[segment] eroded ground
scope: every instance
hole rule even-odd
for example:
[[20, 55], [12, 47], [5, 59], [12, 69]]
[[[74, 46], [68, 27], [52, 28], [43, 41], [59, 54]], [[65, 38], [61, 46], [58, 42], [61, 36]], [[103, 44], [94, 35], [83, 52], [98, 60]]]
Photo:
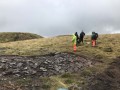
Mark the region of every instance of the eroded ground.
[[50, 83], [48, 84], [50, 85], [46, 85], [46, 82], [41, 78], [45, 77], [48, 77], [57, 75], [61, 75], [67, 73], [78, 73], [82, 72], [85, 68], [90, 67], [92, 67], [95, 63], [95, 62], [93, 63], [90, 59], [82, 57], [81, 56], [70, 53], [50, 53], [52, 54], [41, 56], [0, 56], [0, 77], [1, 81], [0, 84], [1, 88], [0, 90], [36, 90], [46, 90], [51, 88]]

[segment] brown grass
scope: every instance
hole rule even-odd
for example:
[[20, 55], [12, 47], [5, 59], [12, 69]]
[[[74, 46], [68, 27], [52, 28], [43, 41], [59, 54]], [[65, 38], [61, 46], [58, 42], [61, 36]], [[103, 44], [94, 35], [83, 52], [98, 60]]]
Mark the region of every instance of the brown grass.
[[[91, 47], [91, 44], [86, 44], [89, 42], [91, 42], [90, 37], [91, 36], [86, 36], [84, 40], [85, 40], [85, 44], [83, 45], [82, 43], [81, 45], [77, 47], [77, 53], [76, 51], [75, 54], [76, 54], [89, 58], [94, 58], [94, 60], [100, 60], [104, 63], [88, 68], [87, 68], [84, 70], [82, 75], [79, 74], [71, 75], [71, 77], [63, 78], [60, 76], [54, 76], [49, 78], [52, 80], [48, 81], [52, 84], [52, 89], [50, 90], [55, 90], [59, 87], [65, 87], [65, 88], [71, 85], [72, 84], [82, 85], [81, 86], [87, 81], [85, 81], [85, 77], [90, 75], [94, 73], [99, 73], [105, 70], [109, 65], [109, 63], [113, 62], [112, 58], [114, 58], [120, 56], [120, 34], [110, 34], [108, 35], [100, 35], [97, 41], [97, 43], [98, 43], [96, 47]], [[74, 53], [74, 52], [73, 51], [73, 46], [71, 40], [72, 40], [72, 36], [66, 36], [66, 35], [64, 36], [55, 37], [49, 38], [43, 38], [30, 40], [20, 41], [4, 43], [0, 43], [0, 54], [3, 55], [38, 55], [42, 55], [49, 54], [51, 51], [52, 53], [59, 52], [70, 52]], [[112, 49], [112, 52], [107, 52], [106, 53], [105, 48], [109, 48], [108, 47]], [[71, 83], [66, 84], [65, 82], [66, 80], [70, 82], [72, 83], [70, 84]]]

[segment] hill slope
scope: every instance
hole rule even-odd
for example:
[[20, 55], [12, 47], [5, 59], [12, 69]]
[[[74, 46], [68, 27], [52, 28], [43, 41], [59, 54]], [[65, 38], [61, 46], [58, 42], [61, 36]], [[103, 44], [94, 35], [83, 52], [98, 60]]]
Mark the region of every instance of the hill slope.
[[[46, 75], [46, 71], [47, 71], [51, 70], [52, 74], [54, 72], [53, 76], [44, 78], [36, 75], [35, 78], [31, 77], [24, 77], [27, 79], [19, 78], [18, 77], [13, 80], [9, 79], [7, 80], [11, 80], [12, 83], [18, 83], [20, 85], [26, 86], [26, 84], [29, 84], [29, 86], [33, 86], [31, 84], [33, 83], [39, 85], [42, 81], [42, 85], [45, 89], [42, 90], [57, 90], [57, 88], [62, 87], [69, 87], [73, 89], [69, 90], [73, 90], [74, 86], [72, 87], [71, 85], [75, 85], [78, 87], [83, 87], [83, 90], [87, 90], [89, 89], [84, 89], [91, 80], [95, 80], [91, 83], [97, 86], [95, 88], [97, 88], [99, 84], [99, 81], [96, 85], [94, 81], [96, 80], [97, 82], [97, 77], [102, 77], [104, 73], [105, 74], [106, 74], [106, 70], [109, 70], [110, 63], [114, 62], [116, 60], [112, 59], [120, 56], [120, 34], [111, 34], [109, 35], [100, 35], [98, 40], [97, 41], [97, 46], [95, 47], [91, 47], [90, 41], [90, 36], [85, 36], [85, 40], [84, 44], [80, 44], [77, 48], [77, 52], [73, 52], [73, 46], [71, 42], [71, 36], [62, 36], [50, 38], [44, 38], [28, 40], [12, 42], [2, 43], [0, 43], [0, 55], [5, 55], [0, 57], [1, 63], [3, 68], [1, 72], [5, 72], [5, 70], [10, 70], [11, 73], [11, 68], [7, 69], [3, 65], [8, 66], [16, 68], [20, 65], [22, 65], [17, 62], [23, 63], [25, 72], [24, 71], [22, 72], [27, 73], [31, 72], [32, 67], [36, 66], [35, 67], [38, 72], [36, 73], [42, 73], [38, 71], [40, 71], [41, 67], [44, 72], [41, 72]], [[17, 56], [14, 56], [14, 58], [6, 56], [8, 55], [21, 55], [21, 57]], [[63, 73], [58, 75], [59, 69], [63, 70], [61, 72], [66, 71]], [[74, 72], [68, 71], [72, 68], [73, 71], [74, 69], [78, 71], [79, 72]], [[85, 64], [80, 64], [81, 62], [86, 64], [86, 60], [87, 60], [88, 66], [84, 65]], [[91, 86], [90, 85], [91, 89], [95, 87], [94, 86]], [[43, 58], [43, 63], [40, 59], [41, 58]], [[6, 62], [7, 59], [11, 63]], [[112, 84], [108, 81], [108, 85]], [[73, 59], [78, 60], [76, 61], [72, 61]], [[82, 70], [77, 68], [82, 67]], [[52, 70], [55, 69], [56, 67], [56, 71], [52, 71]], [[102, 78], [103, 81], [107, 79], [103, 78]], [[63, 53], [62, 54], [62, 55], [58, 53], [59, 52]], [[67, 53], [64, 55], [63, 51]], [[79, 55], [77, 58], [75, 54]], [[44, 65], [39, 63], [41, 61]], [[94, 77], [96, 77], [95, 79], [90, 79]], [[92, 64], [88, 63], [89, 60]], [[4, 87], [3, 82], [1, 82], [1, 83]], [[30, 58], [26, 57], [30, 55]], [[71, 57], [73, 54], [74, 58]], [[5, 83], [8, 82], [6, 79]], [[80, 59], [82, 58], [85, 59], [85, 60]], [[56, 63], [54, 64], [52, 66], [52, 63]], [[24, 90], [28, 90], [26, 89], [21, 89]], [[14, 73], [18, 73], [18, 71], [16, 72]], [[1, 78], [1, 80], [5, 79]], [[44, 57], [40, 56], [43, 55]], [[49, 57], [46, 59], [44, 58]], [[18, 60], [15, 62], [13, 61]], [[74, 89], [77, 90], [79, 90], [79, 89]], [[24, 60], [28, 59], [27, 60], [27, 61]], [[4, 77], [7, 78], [7, 77], [8, 76]], [[53, 56], [48, 56], [51, 55]], [[36, 61], [39, 60], [40, 60], [40, 61]], [[50, 68], [53, 67], [55, 68]], [[60, 68], [62, 67], [63, 69]], [[101, 82], [100, 83], [102, 86]]]
[[40, 36], [35, 34], [27, 33], [13, 32], [2, 32], [4, 33], [0, 33], [0, 42], [4, 43], [5, 42], [9, 42], [14, 41], [25, 40], [32, 39], [43, 38]]
[[[0, 54], [5, 55], [33, 55], [31, 56], [36, 55], [43, 55], [51, 53], [62, 52], [73, 52], [73, 46], [71, 40], [72, 39], [71, 36], [63, 36], [61, 37], [45, 38], [35, 39], [31, 40], [19, 41], [15, 42], [1, 43], [0, 45], [1, 49], [1, 53]], [[116, 34], [112, 35], [100, 35], [98, 40], [97, 41], [97, 46], [95, 48], [91, 47], [90, 41], [91, 42], [90, 36], [86, 36], [85, 39], [84, 46], [82, 43], [81, 45], [77, 47], [77, 52], [74, 54], [77, 54], [87, 56], [92, 56], [90, 57], [96, 56], [98, 58], [105, 58], [103, 57], [113, 58], [120, 55], [120, 34]]]

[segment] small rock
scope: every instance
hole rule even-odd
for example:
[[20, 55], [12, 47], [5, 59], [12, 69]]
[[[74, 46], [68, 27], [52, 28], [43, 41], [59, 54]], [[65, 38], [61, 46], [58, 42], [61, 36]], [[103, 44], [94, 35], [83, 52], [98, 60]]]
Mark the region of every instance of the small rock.
[[49, 63], [45, 61], [44, 64], [48, 64]]
[[3, 67], [3, 65], [1, 65], [0, 68], [1, 70]]
[[3, 78], [0, 80], [5, 81], [7, 80], [7, 78]]
[[37, 73], [36, 71], [32, 71], [31, 75], [32, 74], [33, 75]]
[[16, 89], [19, 90], [23, 90], [20, 88]]
[[40, 71], [41, 70], [45, 72], [47, 71], [47, 69], [42, 67], [40, 67]]
[[20, 77], [22, 75], [18, 74], [15, 74], [15, 76]]
[[39, 65], [40, 64], [36, 63], [32, 66], [30, 66], [36, 69]]
[[60, 52], [55, 52], [55, 55], [60, 54]]
[[27, 70], [28, 68], [29, 67], [25, 67], [24, 70]]
[[24, 74], [29, 74], [29, 71], [23, 71]]
[[16, 62], [12, 62], [12, 63], [9, 64], [11, 65], [16, 65]]
[[12, 71], [14, 72], [12, 73], [16, 74], [20, 73], [20, 70], [18, 69], [16, 69]]
[[4, 75], [0, 74], [0, 77]]
[[64, 73], [66, 72], [63, 70], [58, 71], [63, 74]]
[[3, 63], [6, 63], [6, 61], [4, 60], [0, 61]]
[[23, 64], [24, 63], [18, 63], [17, 67], [21, 67]]

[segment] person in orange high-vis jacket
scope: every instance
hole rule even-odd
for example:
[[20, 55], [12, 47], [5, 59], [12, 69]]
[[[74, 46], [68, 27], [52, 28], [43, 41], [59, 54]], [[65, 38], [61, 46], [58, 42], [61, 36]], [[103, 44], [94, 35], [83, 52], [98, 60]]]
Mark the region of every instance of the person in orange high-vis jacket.
[[92, 45], [93, 47], [96, 46], [96, 36], [95, 32], [92, 32], [91, 41], [92, 39]]
[[74, 33], [72, 36], [73, 48], [73, 49], [75, 53], [77, 48], [76, 47], [77, 38]]

